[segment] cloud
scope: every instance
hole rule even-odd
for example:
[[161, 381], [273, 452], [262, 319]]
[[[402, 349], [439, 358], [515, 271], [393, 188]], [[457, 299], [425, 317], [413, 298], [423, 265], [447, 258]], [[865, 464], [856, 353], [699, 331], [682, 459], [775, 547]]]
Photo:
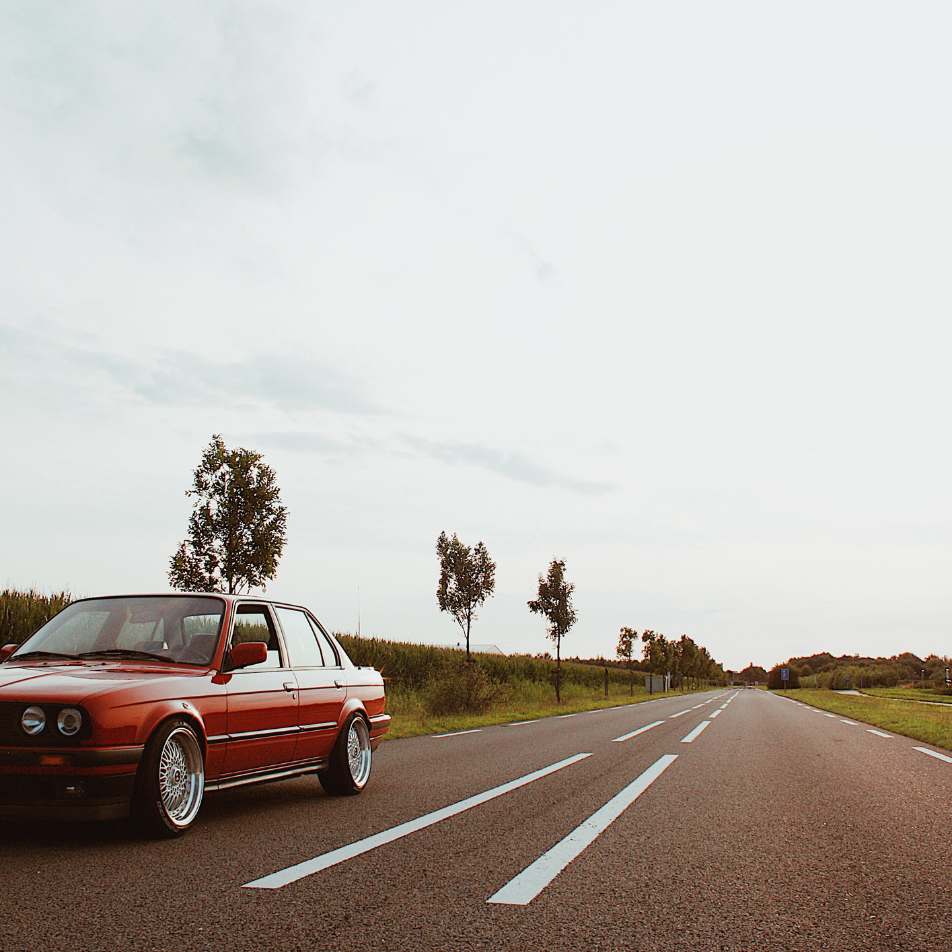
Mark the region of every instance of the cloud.
[[405, 435], [400, 438], [403, 444], [422, 455], [454, 465], [462, 464], [481, 467], [513, 480], [541, 487], [555, 487], [582, 494], [600, 494], [614, 490], [613, 484], [571, 478], [536, 463], [521, 454], [507, 452], [489, 447], [454, 441], [436, 441]]
[[387, 411], [368, 400], [354, 381], [332, 367], [304, 356], [260, 354], [243, 361], [215, 362], [189, 351], [166, 350], [139, 357], [101, 350], [101, 341], [92, 341], [89, 347], [60, 342], [43, 335], [0, 327], [0, 358], [12, 373], [4, 375], [10, 386], [14, 371], [35, 387], [52, 388], [70, 387], [78, 378], [88, 392], [96, 385], [116, 388], [137, 399], [163, 406], [266, 404], [285, 412], [325, 410], [343, 414], [362, 415], [383, 414]]

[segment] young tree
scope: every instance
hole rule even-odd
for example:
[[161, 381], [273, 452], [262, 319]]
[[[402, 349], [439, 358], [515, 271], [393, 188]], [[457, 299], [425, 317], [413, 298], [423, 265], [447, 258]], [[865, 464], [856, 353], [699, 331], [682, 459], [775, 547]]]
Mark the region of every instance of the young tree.
[[634, 658], [635, 646], [638, 640], [638, 635], [637, 631], [629, 627], [622, 627], [620, 630], [618, 644], [616, 650], [616, 656], [620, 659], [626, 661], [630, 674], [630, 692], [633, 696], [634, 678]]
[[565, 561], [553, 559], [549, 566], [547, 576], [540, 575], [538, 581], [538, 598], [528, 601], [529, 610], [533, 613], [541, 614], [549, 621], [547, 637], [555, 643], [557, 665], [555, 686], [557, 703], [561, 703], [561, 680], [560, 643], [563, 636], [569, 631], [576, 621], [577, 615], [571, 604], [571, 597], [575, 587], [573, 583], [567, 583], [564, 576], [565, 570]]
[[477, 618], [475, 610], [494, 592], [495, 563], [490, 559], [487, 549], [481, 541], [472, 549], [460, 542], [455, 532], [450, 540], [444, 530], [438, 538], [436, 548], [440, 563], [440, 575], [437, 597], [440, 610], [447, 612], [454, 618], [464, 632], [466, 643], [466, 660], [470, 661], [470, 634], [471, 622]]
[[260, 453], [241, 448], [228, 451], [220, 435], [214, 435], [194, 473], [193, 488], [185, 493], [195, 499], [186, 537], [171, 560], [168, 576], [174, 589], [204, 592], [242, 593], [273, 579], [286, 541], [287, 510], [281, 503], [274, 471], [264, 463]]

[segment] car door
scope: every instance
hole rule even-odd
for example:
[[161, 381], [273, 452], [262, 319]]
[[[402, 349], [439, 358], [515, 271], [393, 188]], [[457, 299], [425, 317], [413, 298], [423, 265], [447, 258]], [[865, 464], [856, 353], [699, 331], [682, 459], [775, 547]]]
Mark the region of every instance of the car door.
[[298, 722], [300, 729], [295, 757], [299, 761], [327, 757], [334, 743], [346, 692], [344, 672], [336, 652], [310, 616], [302, 609], [277, 605], [276, 613], [283, 630], [286, 644], [299, 688]]
[[268, 658], [264, 663], [232, 671], [226, 684], [228, 708], [226, 720], [227, 742], [222, 774], [235, 776], [257, 772], [291, 763], [294, 758], [298, 728], [298, 692], [293, 670], [287, 665], [271, 610], [267, 603], [242, 602], [237, 605], [229, 647], [242, 642], [261, 641], [268, 645]]

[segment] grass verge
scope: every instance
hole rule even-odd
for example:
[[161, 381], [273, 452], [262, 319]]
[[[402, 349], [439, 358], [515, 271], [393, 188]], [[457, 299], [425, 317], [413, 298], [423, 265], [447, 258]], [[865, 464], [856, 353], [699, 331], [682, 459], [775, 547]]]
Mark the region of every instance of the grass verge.
[[642, 688], [630, 694], [628, 689], [610, 691], [607, 698], [603, 689], [595, 690], [579, 686], [563, 689], [563, 703], [556, 705], [554, 697], [542, 697], [533, 685], [525, 685], [522, 691], [511, 691], [508, 698], [497, 703], [485, 714], [460, 714], [435, 716], [427, 713], [424, 699], [420, 691], [388, 691], [387, 709], [394, 720], [386, 738], [395, 739], [474, 729], [489, 726], [640, 703], [663, 697], [688, 696], [696, 691], [677, 691], [649, 694]]
[[952, 704], [952, 695], [937, 694], [930, 690], [903, 688], [874, 688], [862, 690], [862, 694], [876, 697], [889, 698], [897, 700], [906, 700], [918, 702], [925, 702], [939, 704]]
[[845, 695], [826, 690], [796, 689], [785, 692], [777, 691], [773, 692], [833, 713], [927, 743], [948, 750], [952, 750], [952, 708], [926, 705], [907, 700], [896, 700], [884, 697]]

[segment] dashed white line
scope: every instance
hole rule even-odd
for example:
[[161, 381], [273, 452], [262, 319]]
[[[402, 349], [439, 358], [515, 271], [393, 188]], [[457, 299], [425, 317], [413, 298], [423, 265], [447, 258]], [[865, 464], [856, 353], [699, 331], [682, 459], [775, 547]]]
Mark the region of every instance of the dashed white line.
[[687, 709], [676, 713], [672, 715], [670, 715], [669, 719], [673, 719], [681, 716], [685, 714], [690, 713], [690, 709]]
[[841, 722], [845, 724], [847, 724], [851, 726], [858, 726], [857, 723], [846, 719], [841, 718]]
[[711, 724], [710, 720], [705, 720], [681, 740], [681, 743], [691, 743]]
[[868, 732], [880, 737], [887, 738], [892, 738], [893, 735], [886, 733], [873, 729], [867, 729]]
[[664, 723], [663, 721], [657, 721], [614, 739], [612, 742], [622, 742], [639, 735], [647, 731], [656, 726], [658, 726]]
[[952, 757], [924, 747], [915, 747], [912, 749], [948, 763], [952, 763]]
[[503, 726], [513, 727], [516, 726], [521, 726], [534, 723], [538, 723], [538, 719], [531, 720], [527, 720], [519, 722], [511, 722]]
[[573, 717], [578, 716], [579, 711], [574, 713], [571, 713], [557, 716], [556, 719], [561, 719]]
[[433, 738], [439, 739], [443, 738], [459, 736], [472, 733], [481, 732], [481, 729], [471, 729], [448, 733], [433, 735], [429, 735]]
[[388, 843], [435, 824], [564, 768], [590, 757], [592, 753], [581, 753], [428, 814], [303, 862], [244, 884], [245, 888], [276, 889]]
[[528, 905], [570, 863], [579, 855], [616, 819], [677, 759], [677, 755], [665, 754], [636, 779], [563, 839], [490, 897], [486, 902], [495, 904]]
[[718, 709], [710, 714], [709, 716], [708, 714], [709, 719], [712, 719], [718, 716], [722, 713], [722, 709]]

